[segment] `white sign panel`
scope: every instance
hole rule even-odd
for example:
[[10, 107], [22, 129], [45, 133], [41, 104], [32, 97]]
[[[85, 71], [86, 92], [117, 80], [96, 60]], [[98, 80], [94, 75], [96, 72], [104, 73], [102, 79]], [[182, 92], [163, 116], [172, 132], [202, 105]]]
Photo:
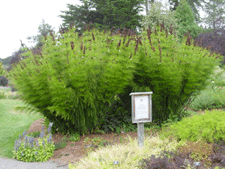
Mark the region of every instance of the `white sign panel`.
[[139, 96], [137, 97], [136, 95], [135, 100], [135, 105], [136, 103], [135, 110], [135, 120], [143, 119], [148, 118], [149, 118], [149, 103], [148, 105], [149, 99], [148, 101], [148, 96]]

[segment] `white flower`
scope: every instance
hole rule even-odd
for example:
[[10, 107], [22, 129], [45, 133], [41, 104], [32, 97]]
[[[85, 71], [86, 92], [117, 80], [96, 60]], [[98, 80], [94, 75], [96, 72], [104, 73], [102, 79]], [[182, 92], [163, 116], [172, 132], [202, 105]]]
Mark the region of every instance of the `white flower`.
[[214, 81], [211, 82], [214, 83]]

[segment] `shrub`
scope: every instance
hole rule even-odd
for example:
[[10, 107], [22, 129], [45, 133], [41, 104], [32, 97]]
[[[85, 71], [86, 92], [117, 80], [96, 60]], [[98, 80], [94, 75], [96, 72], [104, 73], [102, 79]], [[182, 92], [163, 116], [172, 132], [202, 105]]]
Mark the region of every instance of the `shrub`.
[[[97, 121], [97, 116], [103, 114], [105, 109], [112, 101], [115, 95], [123, 90], [124, 86], [128, 84], [132, 80], [133, 68], [136, 57], [129, 58], [131, 51], [136, 44], [132, 43], [127, 48], [125, 44], [118, 45], [118, 41], [122, 38], [118, 36], [112, 37], [105, 37], [109, 32], [105, 33], [93, 30], [92, 32], [87, 31], [83, 33], [83, 37], [79, 38], [75, 33], [75, 27], [63, 33], [62, 32], [66, 30], [60, 30], [62, 34], [56, 44], [54, 35], [48, 37], [43, 46], [43, 52], [38, 55], [34, 55], [29, 51], [23, 55], [30, 56], [20, 61], [11, 72], [12, 82], [15, 86], [22, 94], [22, 99], [27, 103], [33, 106], [47, 118], [46, 123], [53, 122], [53, 134], [58, 128], [57, 132], [68, 133], [79, 132], [79, 134], [84, 133], [98, 126]], [[120, 50], [114, 49], [117, 44]]]
[[190, 105], [189, 107], [194, 110], [199, 110], [212, 109], [225, 107], [225, 90], [223, 89], [212, 89], [208, 88], [208, 89], [201, 91], [200, 93], [193, 101]]
[[[168, 119], [176, 119], [180, 120], [186, 113], [182, 110], [189, 101], [191, 96], [196, 96], [198, 91], [200, 91], [205, 88], [207, 84], [207, 80], [213, 72], [215, 66], [219, 63], [219, 59], [215, 59], [215, 57], [211, 57], [213, 53], [211, 53], [206, 49], [204, 49], [199, 46], [200, 42], [193, 42], [189, 33], [186, 37], [186, 42], [178, 43], [178, 39], [174, 37], [172, 28], [170, 28], [170, 36], [167, 32], [159, 31], [163, 29], [163, 23], [160, 27], [154, 28], [152, 33], [150, 26], [147, 32], [149, 43], [143, 43], [142, 54], [136, 64], [136, 70], [134, 74], [134, 78], [121, 94], [120, 92], [118, 96], [124, 103], [123, 107], [131, 113], [131, 99], [129, 95], [131, 92], [144, 92], [151, 91], [153, 92], [152, 99], [152, 112], [154, 112], [152, 120], [160, 125]], [[146, 37], [146, 33], [144, 31], [141, 37]], [[220, 55], [216, 58], [222, 57]]]
[[[222, 64], [225, 65], [225, 50], [224, 46], [225, 42], [225, 26], [223, 26], [219, 29], [213, 30], [214, 31], [204, 32], [202, 33], [196, 37], [197, 42], [198, 41], [202, 41], [202, 46], [205, 47], [209, 47], [211, 51], [215, 51], [219, 53], [224, 56]], [[218, 20], [222, 21], [222, 18]]]
[[11, 85], [10, 87], [12, 92], [18, 91], [17, 90], [14, 85]]
[[191, 35], [194, 39], [202, 30], [202, 28], [198, 26], [198, 25], [195, 21], [194, 13], [191, 7], [187, 2], [186, 0], [181, 0], [177, 8], [176, 7], [175, 16], [176, 20], [177, 18], [178, 30], [178, 37], [182, 39], [184, 34], [188, 32], [190, 32]]
[[222, 111], [215, 110], [211, 112], [208, 111], [207, 110], [205, 114], [197, 115], [190, 117], [184, 119], [174, 124], [169, 127], [164, 129], [162, 133], [162, 137], [170, 137], [174, 138], [178, 140], [186, 140], [195, 142], [198, 141], [202, 141], [211, 142], [211, 144], [214, 140], [220, 140], [225, 139], [225, 135], [223, 131], [225, 130], [225, 126], [224, 122], [225, 118], [225, 112], [223, 111]]
[[[119, 134], [122, 131], [118, 131], [118, 129], [120, 129], [122, 127], [126, 129], [126, 128], [128, 129], [124, 132], [128, 132], [136, 129], [137, 127], [137, 125], [136, 124], [132, 124], [132, 117], [130, 113], [124, 106], [125, 105], [122, 100], [118, 99], [116, 100], [113, 101], [113, 102], [106, 111], [106, 113], [98, 118], [100, 126], [99, 125], [99, 129], [104, 131], [105, 132], [115, 131], [117, 130]], [[125, 125], [126, 127], [123, 126]]]
[[8, 82], [8, 79], [4, 76], [0, 76], [0, 86], [7, 86]]
[[[26, 131], [24, 131], [22, 135], [23, 136], [19, 135], [19, 139], [15, 141], [15, 150], [13, 151], [14, 157], [12, 157], [20, 161], [31, 162], [38, 161], [36, 162], [41, 162], [46, 161], [53, 155], [55, 148], [55, 146], [52, 141], [52, 135], [50, 134], [52, 125], [54, 124], [50, 123], [49, 125], [48, 132], [49, 136], [44, 137], [45, 134], [43, 130], [42, 131], [40, 134], [40, 139], [36, 140], [36, 142], [34, 141], [34, 137], [32, 137], [26, 136]], [[24, 137], [24, 142], [21, 141], [22, 137]]]
[[72, 132], [86, 133], [99, 125], [98, 118], [105, 115], [116, 94], [124, 104], [118, 111], [131, 116], [131, 99], [129, 95], [131, 92], [146, 91], [153, 91], [153, 119], [160, 124], [161, 123], [172, 116], [179, 115], [183, 106], [194, 92], [203, 88], [206, 80], [219, 61], [218, 56], [192, 43], [189, 35], [187, 35], [187, 41], [179, 44], [178, 39], [174, 36], [172, 26], [169, 31], [164, 29], [164, 25], [161, 23], [161, 27], [157, 26], [152, 34], [151, 29], [142, 33], [140, 37], [136, 37], [131, 30], [127, 31], [124, 29], [120, 36], [117, 34], [109, 34], [109, 31], [101, 32], [94, 30], [84, 32], [82, 37], [78, 38], [75, 33], [75, 28], [64, 30], [60, 30], [61, 34], [57, 42], [55, 35], [47, 36], [43, 46], [43, 52], [38, 55], [34, 55], [29, 51], [23, 55], [30, 56], [18, 63], [11, 72], [12, 82], [22, 94], [22, 99], [27, 103], [33, 106], [47, 118], [48, 122], [54, 122], [53, 132], [59, 131], [63, 133]]

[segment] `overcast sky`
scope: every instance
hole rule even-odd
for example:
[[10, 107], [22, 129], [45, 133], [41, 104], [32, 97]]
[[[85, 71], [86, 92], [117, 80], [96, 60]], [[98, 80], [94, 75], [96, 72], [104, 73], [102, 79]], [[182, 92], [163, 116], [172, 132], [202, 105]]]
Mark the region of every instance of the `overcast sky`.
[[[29, 47], [34, 44], [29, 43], [26, 39], [28, 36], [32, 36], [37, 35], [38, 31], [38, 27], [44, 18], [46, 24], [47, 23], [56, 28], [54, 30], [57, 32], [60, 24], [62, 24], [62, 19], [58, 15], [62, 14], [60, 11], [68, 10], [66, 4], [81, 5], [83, 4], [78, 0], [40, 0], [36, 1], [26, 0], [5, 0], [1, 2], [0, 11], [0, 18], [1, 22], [0, 31], [1, 35], [0, 44], [1, 49], [0, 58], [5, 58], [12, 55], [13, 52], [17, 51], [20, 47], [20, 39]], [[146, 15], [145, 9], [144, 7], [144, 11], [143, 11], [138, 14]]]

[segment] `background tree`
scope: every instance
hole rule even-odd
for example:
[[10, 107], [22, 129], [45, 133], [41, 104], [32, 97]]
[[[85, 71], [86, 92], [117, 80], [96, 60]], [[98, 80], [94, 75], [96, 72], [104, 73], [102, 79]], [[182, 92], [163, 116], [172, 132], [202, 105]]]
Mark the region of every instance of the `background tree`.
[[194, 13], [191, 8], [189, 4], [188, 4], [186, 0], [181, 0], [181, 1], [176, 9], [175, 13], [175, 17], [177, 20], [179, 35], [178, 33], [179, 38], [183, 39], [182, 38], [185, 33], [190, 32], [191, 35], [194, 39], [202, 30], [202, 28], [198, 26], [194, 19]]
[[164, 5], [160, 2], [154, 2], [156, 3], [151, 3], [151, 8], [148, 15], [144, 17], [141, 23], [142, 23], [143, 28], [148, 29], [148, 25], [152, 28], [156, 26], [157, 26], [157, 20], [160, 23], [164, 22], [164, 26], [168, 31], [172, 23], [173, 28], [178, 29], [177, 19], [175, 17], [175, 11], [171, 11]]
[[72, 21], [78, 28], [80, 27], [81, 28], [80, 32], [83, 32], [84, 27], [85, 23], [90, 24], [88, 23], [92, 22], [94, 26], [101, 30], [106, 29], [104, 28], [111, 29], [114, 25], [115, 29], [121, 27], [122, 30], [125, 26], [128, 29], [138, 30], [136, 28], [141, 26], [139, 22], [140, 22], [143, 17], [142, 15], [138, 15], [138, 11], [143, 11], [141, 5], [145, 4], [144, 3], [144, 0], [126, 0], [128, 1], [120, 0], [90, 0], [92, 1], [80, 0], [85, 4], [81, 6], [76, 6], [69, 4], [67, 5], [69, 9], [68, 11], [60, 11], [65, 14], [59, 16], [64, 19], [63, 20], [63, 26], [68, 26]]
[[204, 9], [207, 15], [206, 16], [204, 19], [205, 24], [214, 31], [218, 28], [219, 28], [224, 24], [225, 18], [225, 0], [211, 0], [207, 2], [206, 1]]
[[0, 63], [0, 76], [3, 76], [5, 71], [1, 62]]
[[44, 18], [38, 28], [38, 34], [34, 36], [30, 37], [32, 36], [27, 37], [28, 40], [34, 40], [30, 42], [36, 43], [35, 47], [38, 48], [39, 48], [43, 45], [42, 41], [44, 38], [46, 36], [50, 34], [50, 31], [53, 31], [54, 28], [52, 26], [47, 23], [46, 24]]
[[[196, 22], [200, 22], [201, 21], [199, 11], [198, 9], [202, 8], [203, 10], [203, 5], [205, 1], [206, 0], [187, 0], [187, 2], [190, 6], [191, 8], [194, 13], [194, 17]], [[177, 0], [169, 0], [170, 5], [170, 9], [171, 11], [175, 11], [177, 8], [179, 4], [179, 1]]]

